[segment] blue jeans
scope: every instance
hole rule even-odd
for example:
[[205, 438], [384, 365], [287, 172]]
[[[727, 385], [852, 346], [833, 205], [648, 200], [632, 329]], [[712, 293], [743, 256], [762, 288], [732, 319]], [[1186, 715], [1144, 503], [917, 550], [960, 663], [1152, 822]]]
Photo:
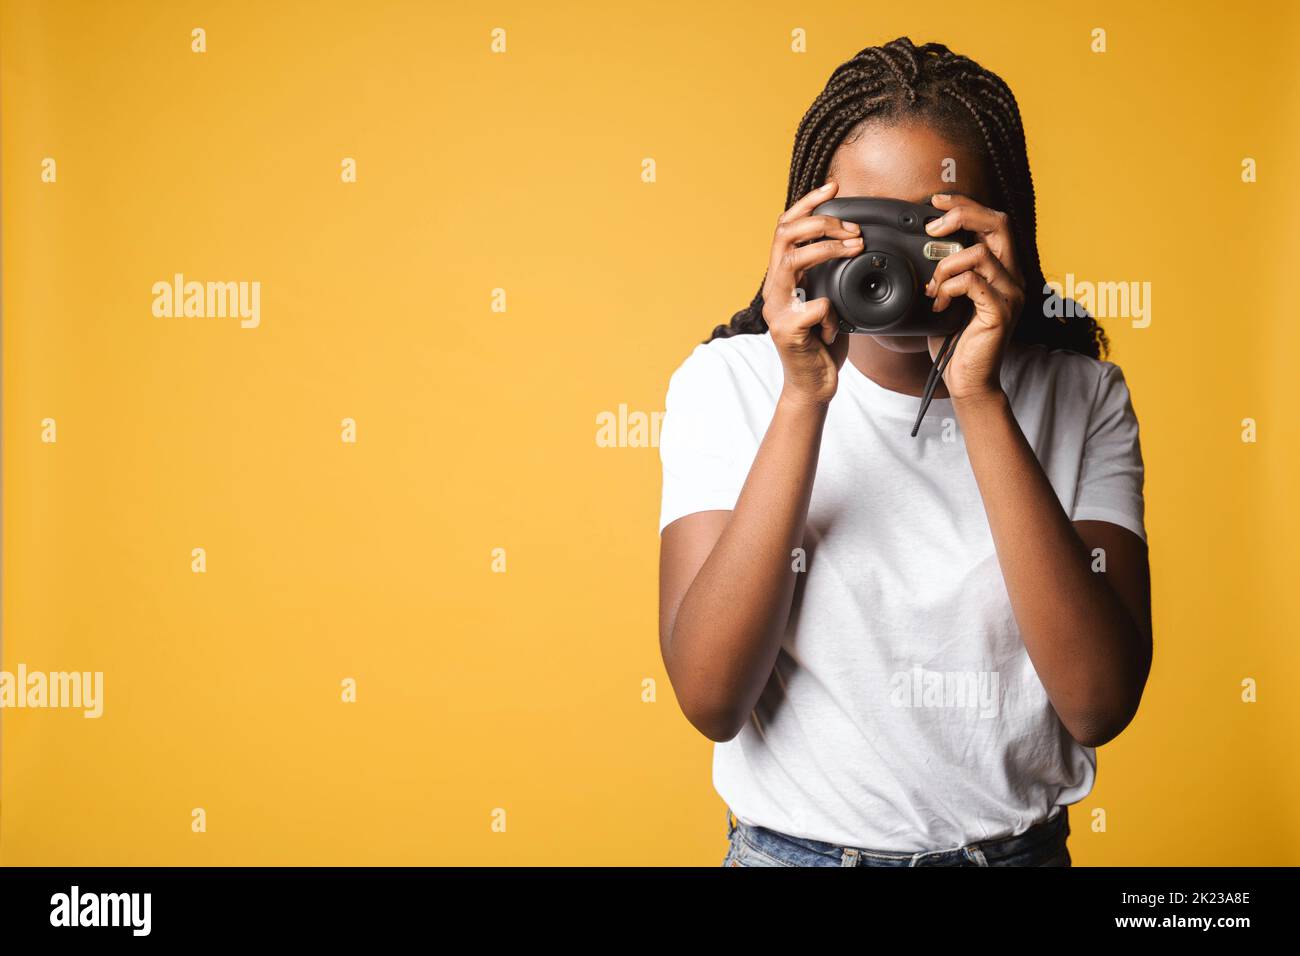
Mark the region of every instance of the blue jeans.
[[1068, 867], [1072, 865], [1067, 843], [1069, 828], [1067, 807], [1061, 806], [1055, 815], [1018, 835], [973, 843], [959, 848], [918, 852], [890, 852], [848, 847], [788, 835], [757, 826], [750, 826], [735, 819], [728, 807], [727, 815], [730, 846], [722, 865], [729, 867], [838, 867], [861, 866], [903, 867], [926, 866], [1005, 866]]

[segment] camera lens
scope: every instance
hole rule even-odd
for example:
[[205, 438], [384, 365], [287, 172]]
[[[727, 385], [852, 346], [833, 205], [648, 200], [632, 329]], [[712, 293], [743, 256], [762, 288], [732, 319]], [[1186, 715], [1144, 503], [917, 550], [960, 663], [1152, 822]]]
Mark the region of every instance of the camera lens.
[[888, 297], [890, 290], [889, 277], [882, 273], [872, 272], [866, 278], [864, 284], [864, 297], [871, 302], [880, 302]]

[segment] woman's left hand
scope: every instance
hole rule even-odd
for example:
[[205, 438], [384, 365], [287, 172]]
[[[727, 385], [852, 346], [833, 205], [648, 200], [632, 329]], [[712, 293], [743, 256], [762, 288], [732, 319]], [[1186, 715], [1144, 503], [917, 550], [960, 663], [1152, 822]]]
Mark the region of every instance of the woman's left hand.
[[[1007, 214], [988, 208], [961, 194], [936, 194], [930, 202], [945, 214], [925, 227], [930, 235], [942, 238], [964, 228], [978, 237], [977, 244], [941, 259], [925, 292], [934, 298], [933, 311], [942, 311], [958, 296], [967, 296], [974, 304], [974, 314], [962, 334], [944, 374], [944, 382], [953, 401], [992, 396], [1001, 392], [1000, 369], [1004, 351], [1025, 300], [1024, 281], [1015, 259], [1014, 244]], [[929, 349], [933, 357], [942, 343], [943, 337], [929, 337]]]

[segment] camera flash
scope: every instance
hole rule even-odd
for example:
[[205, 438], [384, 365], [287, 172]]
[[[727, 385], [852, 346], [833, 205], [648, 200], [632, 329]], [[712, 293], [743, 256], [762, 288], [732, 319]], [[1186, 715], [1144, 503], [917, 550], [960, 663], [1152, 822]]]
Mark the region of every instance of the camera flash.
[[925, 243], [921, 253], [925, 258], [936, 261], [960, 251], [963, 247], [960, 243], [953, 241], [932, 240]]

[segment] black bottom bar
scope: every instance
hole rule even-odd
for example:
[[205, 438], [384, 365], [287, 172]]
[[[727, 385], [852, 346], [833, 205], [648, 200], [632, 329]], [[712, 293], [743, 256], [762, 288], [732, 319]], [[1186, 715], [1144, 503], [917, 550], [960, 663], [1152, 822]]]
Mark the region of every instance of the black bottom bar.
[[847, 932], [856, 940], [869, 940], [878, 930], [904, 934], [922, 951], [1007, 931], [1026, 943], [1105, 936], [1180, 939], [1198, 935], [1228, 944], [1245, 932], [1286, 930], [1293, 919], [1297, 869], [1179, 868], [965, 869], [731, 870], [699, 869], [470, 868], [426, 869], [349, 868], [0, 869], [0, 924], [7, 942], [17, 938], [75, 936], [80, 943], [154, 939], [176, 942], [252, 941], [268, 939], [381, 940], [420, 935], [429, 942], [452, 941], [466, 931], [534, 942], [553, 937], [610, 942], [640, 937], [682, 941], [699, 925], [701, 935], [747, 927], [746, 935], [763, 934], [768, 925], [811, 943]]

